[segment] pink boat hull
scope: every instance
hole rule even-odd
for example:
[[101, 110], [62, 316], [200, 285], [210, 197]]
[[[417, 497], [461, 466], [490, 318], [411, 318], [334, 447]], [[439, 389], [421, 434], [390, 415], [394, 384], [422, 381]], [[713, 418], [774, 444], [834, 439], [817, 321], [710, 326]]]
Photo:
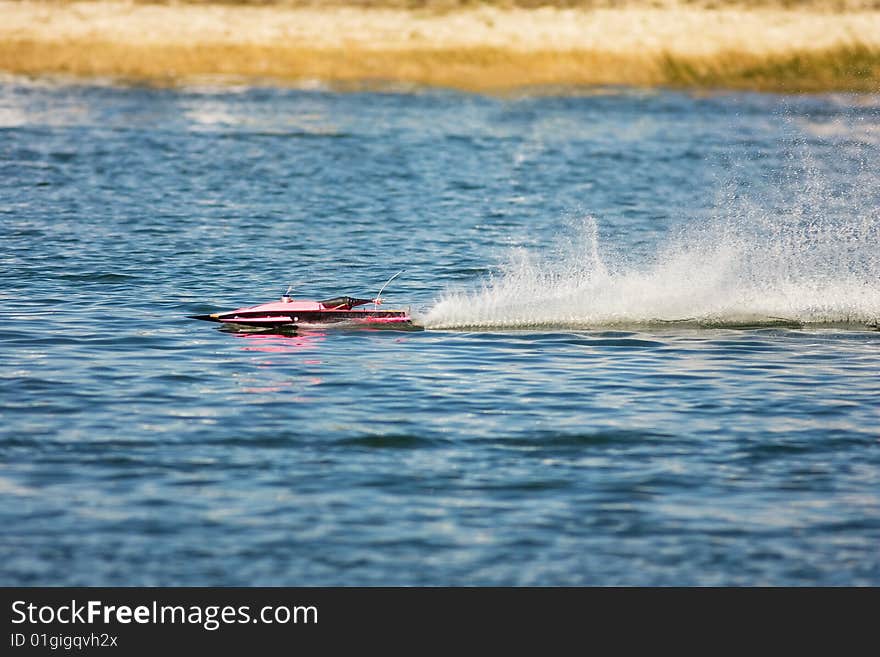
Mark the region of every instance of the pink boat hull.
[[[193, 316], [192, 318], [238, 326], [262, 328], [295, 328], [299, 326], [321, 326], [333, 324], [347, 325], [412, 326], [412, 321], [408, 311], [400, 310], [380, 310], [373, 300], [344, 297], [339, 297], [325, 301], [295, 300], [283, 297], [282, 300], [208, 315]], [[373, 307], [359, 307], [369, 305]]]

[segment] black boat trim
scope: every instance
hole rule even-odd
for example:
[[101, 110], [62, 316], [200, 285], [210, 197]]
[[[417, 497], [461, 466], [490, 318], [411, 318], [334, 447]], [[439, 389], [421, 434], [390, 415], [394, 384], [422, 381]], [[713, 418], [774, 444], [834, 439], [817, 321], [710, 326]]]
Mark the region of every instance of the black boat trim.
[[373, 299], [356, 298], [348, 296], [341, 296], [318, 302], [328, 310], [347, 310], [354, 307], [374, 303]]

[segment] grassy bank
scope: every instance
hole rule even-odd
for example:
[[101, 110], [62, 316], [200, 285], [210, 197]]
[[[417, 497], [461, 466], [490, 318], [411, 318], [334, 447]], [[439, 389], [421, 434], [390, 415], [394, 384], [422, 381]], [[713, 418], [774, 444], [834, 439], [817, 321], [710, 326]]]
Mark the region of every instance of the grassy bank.
[[393, 10], [181, 5], [11, 2], [0, 0], [0, 70], [25, 75], [56, 74], [108, 77], [155, 84], [172, 84], [213, 75], [260, 79], [283, 83], [318, 80], [345, 86], [403, 83], [497, 92], [524, 87], [562, 87], [588, 85], [625, 85], [747, 89], [767, 91], [837, 91], [880, 92], [880, 11], [833, 13], [771, 10], [645, 9], [585, 10], [480, 8], [440, 14]]
[[880, 88], [880, 52], [861, 46], [844, 46], [827, 50], [758, 57], [742, 53], [726, 53], [710, 58], [673, 56], [644, 57], [580, 51], [518, 53], [490, 48], [459, 50], [423, 50], [361, 53], [354, 57], [349, 51], [247, 46], [166, 46], [159, 49], [110, 43], [74, 43], [48, 44], [23, 41], [0, 48], [0, 69], [18, 74], [37, 75], [48, 73], [117, 78], [129, 82], [168, 85], [217, 75], [295, 84], [304, 80], [318, 80], [344, 87], [380, 86], [395, 83], [449, 87], [475, 91], [501, 92], [526, 87], [554, 87], [620, 84], [690, 88], [721, 88], [762, 91], [803, 92], [836, 91], [877, 92]]
[[880, 49], [871, 48], [858, 44], [851, 44], [815, 51], [803, 51], [767, 56], [754, 56], [747, 53], [724, 53], [715, 57], [690, 59], [667, 55], [662, 60], [661, 84], [675, 87], [724, 88], [761, 91], [800, 92], [843, 91], [874, 93], [880, 92]]
[[[377, 8], [436, 11], [441, 12], [469, 9], [479, 6], [497, 7], [502, 9], [519, 8], [527, 9], [550, 8], [576, 9], [667, 8], [693, 8], [709, 10], [728, 9], [774, 9], [837, 12], [880, 10], [880, 0], [116, 0], [136, 4], [167, 4], [265, 6], [303, 8], [352, 7], [373, 9]], [[78, 0], [43, 0], [58, 3], [70, 3]]]

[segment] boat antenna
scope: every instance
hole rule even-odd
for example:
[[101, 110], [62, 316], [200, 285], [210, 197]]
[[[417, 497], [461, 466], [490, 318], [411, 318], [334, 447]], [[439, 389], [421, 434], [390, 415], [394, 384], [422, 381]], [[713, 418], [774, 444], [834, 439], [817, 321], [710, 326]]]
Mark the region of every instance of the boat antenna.
[[381, 301], [381, 295], [385, 288], [395, 279], [401, 274], [407, 270], [402, 269], [395, 274], [385, 282], [385, 284], [381, 287], [377, 296], [374, 300], [374, 310], [378, 309], [378, 305]]

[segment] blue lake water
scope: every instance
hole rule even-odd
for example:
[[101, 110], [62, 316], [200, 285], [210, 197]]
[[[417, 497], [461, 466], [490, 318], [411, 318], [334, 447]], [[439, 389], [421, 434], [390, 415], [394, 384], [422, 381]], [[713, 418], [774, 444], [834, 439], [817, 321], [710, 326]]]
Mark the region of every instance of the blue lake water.
[[[337, 93], [330, 90], [213, 86], [159, 89], [4, 78], [0, 91], [0, 584], [13, 585], [880, 585], [880, 331], [880, 110], [880, 96], [704, 95], [612, 89], [566, 97], [487, 97], [443, 91]], [[386, 307], [409, 306], [425, 331], [318, 330], [289, 335], [230, 333], [186, 316], [276, 299], [290, 283], [301, 298], [374, 294], [388, 277], [407, 268], [385, 291]]]

